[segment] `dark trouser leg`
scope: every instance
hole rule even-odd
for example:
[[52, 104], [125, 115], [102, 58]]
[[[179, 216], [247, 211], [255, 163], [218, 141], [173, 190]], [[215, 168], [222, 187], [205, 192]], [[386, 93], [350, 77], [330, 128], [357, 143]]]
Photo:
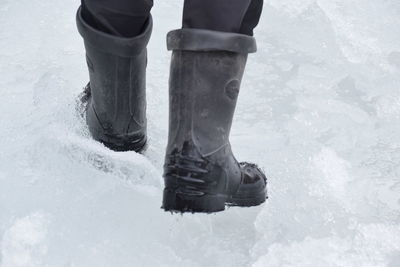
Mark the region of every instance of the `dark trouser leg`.
[[86, 22], [95, 28], [102, 31], [113, 35], [125, 37], [132, 37], [141, 33], [150, 15], [150, 11], [153, 5], [153, 0], [82, 0], [82, 15]]
[[205, 29], [225, 32], [240, 33], [248, 35], [253, 35], [253, 30], [259, 22], [263, 4], [263, 0], [185, 0], [184, 4], [183, 21], [183, 28]]

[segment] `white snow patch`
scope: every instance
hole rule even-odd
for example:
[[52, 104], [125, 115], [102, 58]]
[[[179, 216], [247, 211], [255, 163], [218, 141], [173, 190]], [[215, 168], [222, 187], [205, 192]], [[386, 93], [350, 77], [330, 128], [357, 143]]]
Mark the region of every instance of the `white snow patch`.
[[18, 219], [12, 224], [10, 228], [5, 231], [1, 243], [1, 258], [3, 267], [14, 267], [43, 266], [48, 265], [40, 260], [48, 252], [48, 244], [46, 239], [47, 235], [47, 228], [49, 223], [49, 219], [47, 215], [40, 212], [36, 212], [23, 218]]

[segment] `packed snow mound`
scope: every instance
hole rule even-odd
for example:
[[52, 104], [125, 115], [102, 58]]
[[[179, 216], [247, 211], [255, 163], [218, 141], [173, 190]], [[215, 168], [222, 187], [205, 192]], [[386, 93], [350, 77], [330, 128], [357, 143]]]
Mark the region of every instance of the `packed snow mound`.
[[149, 45], [148, 93], [149, 149], [142, 155], [132, 152], [116, 153], [93, 141], [76, 109], [76, 100], [87, 80], [83, 44], [75, 25], [75, 13], [79, 2], [71, 0], [14, 1], [2, 0], [0, 4], [0, 123], [0, 267], [39, 266], [85, 267], [92, 266], [312, 266], [400, 266], [400, 2], [396, 0], [381, 1], [361, 0], [266, 0], [262, 19], [255, 33], [260, 51], [249, 58], [231, 136], [232, 146], [238, 159], [257, 162], [268, 174], [270, 199], [263, 206], [245, 209], [233, 208], [215, 215], [172, 215], [161, 210], [163, 156], [167, 138], [169, 53], [164, 45], [167, 31], [180, 27], [182, 0], [155, 0], [153, 36]]

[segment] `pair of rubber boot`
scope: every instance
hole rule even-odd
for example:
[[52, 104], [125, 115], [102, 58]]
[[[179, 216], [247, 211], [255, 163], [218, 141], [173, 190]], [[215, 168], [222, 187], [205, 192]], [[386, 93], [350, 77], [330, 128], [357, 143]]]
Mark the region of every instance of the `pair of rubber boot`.
[[[167, 37], [167, 48], [172, 51], [169, 86], [170, 99], [169, 104], [169, 137], [164, 166], [164, 175], [165, 185], [162, 208], [167, 211], [180, 212], [215, 212], [224, 210], [226, 205], [241, 206], [256, 206], [266, 201], [266, 178], [263, 172], [254, 164], [238, 162], [233, 155], [229, 141], [229, 135], [241, 81], [247, 58], [247, 54], [256, 51], [255, 38], [246, 35], [197, 29], [181, 29], [170, 32]], [[98, 31], [86, 23], [78, 9], [77, 20], [78, 29], [84, 40], [90, 77], [90, 82], [85, 89], [83, 100], [86, 104], [86, 121], [93, 138], [113, 150], [120, 151], [133, 150], [139, 152], [146, 148], [146, 84], [147, 46], [152, 30], [152, 21], [150, 17], [142, 33], [134, 38], [121, 38]]]

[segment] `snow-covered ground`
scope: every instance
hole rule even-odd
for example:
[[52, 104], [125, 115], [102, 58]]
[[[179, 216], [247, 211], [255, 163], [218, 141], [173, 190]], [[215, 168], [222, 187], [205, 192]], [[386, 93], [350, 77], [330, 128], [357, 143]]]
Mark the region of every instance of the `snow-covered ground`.
[[1, 267], [40, 266], [83, 267], [170, 266], [400, 266], [400, 1], [393, 0], [267, 0], [261, 22], [256, 32], [260, 52], [250, 56], [230, 140], [238, 159], [257, 162], [268, 173], [270, 198], [264, 206], [248, 209], [230, 208], [226, 212], [212, 215], [172, 215], [161, 211], [162, 167], [167, 134], [167, 85], [170, 54], [165, 49], [166, 31], [180, 27], [182, 0], [157, 0], [153, 12], [155, 27], [149, 49], [148, 88], [149, 149], [143, 156], [133, 152], [115, 153], [90, 139], [83, 121], [75, 112], [76, 98], [87, 81], [83, 44], [75, 26], [75, 11], [80, 2], [76, 0], [0, 0], [0, 263]]

